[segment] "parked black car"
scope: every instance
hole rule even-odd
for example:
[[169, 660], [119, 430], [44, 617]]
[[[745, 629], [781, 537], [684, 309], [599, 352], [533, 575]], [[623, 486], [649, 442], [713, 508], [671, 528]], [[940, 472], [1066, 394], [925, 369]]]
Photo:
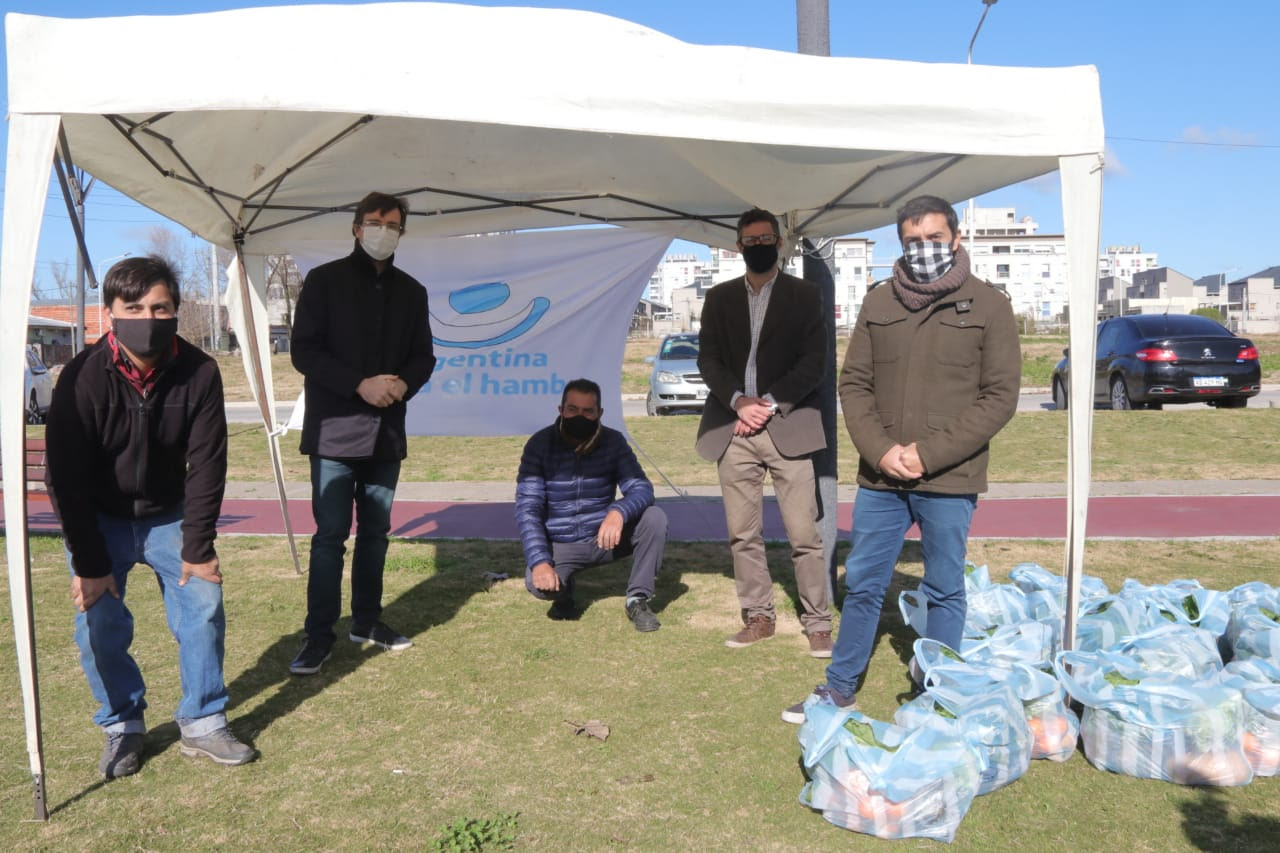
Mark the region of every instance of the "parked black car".
[[[1117, 409], [1145, 408], [1160, 409], [1166, 403], [1204, 403], [1222, 408], [1246, 407], [1248, 398], [1259, 394], [1261, 373], [1257, 349], [1249, 339], [1239, 337], [1211, 319], [1197, 315], [1173, 314], [1149, 314], [1110, 318], [1098, 325], [1095, 370], [1094, 403]], [[1069, 375], [1067, 356], [1054, 367], [1052, 393], [1056, 408], [1066, 410]]]

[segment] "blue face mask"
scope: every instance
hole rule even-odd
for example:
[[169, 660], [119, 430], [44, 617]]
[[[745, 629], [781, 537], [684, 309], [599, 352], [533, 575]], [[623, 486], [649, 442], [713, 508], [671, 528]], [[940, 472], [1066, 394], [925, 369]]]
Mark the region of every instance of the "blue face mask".
[[921, 284], [933, 284], [950, 270], [954, 263], [954, 252], [949, 243], [939, 242], [913, 241], [904, 247], [903, 259], [912, 279]]

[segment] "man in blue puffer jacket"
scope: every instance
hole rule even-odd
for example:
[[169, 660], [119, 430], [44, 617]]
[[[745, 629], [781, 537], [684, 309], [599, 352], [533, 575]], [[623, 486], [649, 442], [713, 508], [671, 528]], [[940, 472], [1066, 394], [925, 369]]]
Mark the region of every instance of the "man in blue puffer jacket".
[[601, 424], [600, 387], [588, 379], [575, 379], [565, 385], [556, 422], [534, 434], [524, 446], [517, 480], [515, 514], [526, 560], [525, 585], [536, 598], [553, 601], [547, 616], [559, 620], [576, 618], [573, 577], [578, 571], [634, 554], [625, 603], [626, 614], [638, 632], [656, 631], [661, 625], [649, 606], [665, 549], [667, 522], [665, 513], [654, 504], [654, 491], [622, 434]]

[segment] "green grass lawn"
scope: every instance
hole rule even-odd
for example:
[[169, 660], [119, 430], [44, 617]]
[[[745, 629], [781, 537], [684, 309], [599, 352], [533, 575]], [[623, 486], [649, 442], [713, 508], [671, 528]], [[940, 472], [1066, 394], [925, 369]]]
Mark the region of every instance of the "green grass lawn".
[[[261, 759], [243, 768], [222, 768], [179, 756], [171, 714], [179, 694], [175, 656], [154, 585], [135, 574], [129, 597], [139, 625], [134, 649], [150, 685], [149, 756], [140, 774], [104, 785], [95, 772], [102, 737], [89, 718], [94, 708], [75, 653], [66, 571], [57, 539], [35, 537], [32, 562], [50, 821], [34, 824], [13, 645], [0, 642], [0, 843], [4, 849], [232, 850], [269, 848], [274, 851], [425, 849], [468, 819], [495, 822], [515, 813], [514, 847], [524, 850], [794, 850], [889, 849], [881, 842], [833, 827], [796, 801], [803, 781], [795, 729], [777, 715], [823, 679], [823, 663], [806, 657], [784, 548], [771, 547], [780, 612], [778, 636], [755, 647], [731, 651], [721, 643], [739, 624], [728, 552], [724, 544], [672, 544], [659, 583], [657, 605], [663, 628], [645, 636], [632, 631], [621, 610], [626, 563], [587, 572], [578, 589], [587, 607], [579, 622], [551, 623], [517, 578], [486, 588], [483, 571], [520, 571], [518, 543], [393, 541], [386, 580], [386, 619], [414, 638], [415, 648], [399, 653], [366, 651], [342, 640], [320, 676], [291, 678], [285, 669], [299, 646], [305, 582], [294, 574], [281, 538], [220, 539], [228, 614], [227, 671], [233, 729], [260, 749]], [[1025, 778], [975, 801], [950, 850], [1272, 850], [1280, 828], [1280, 781], [1261, 778], [1243, 789], [1198, 789], [1098, 772], [1078, 753], [1063, 765], [1035, 761]], [[1248, 542], [1089, 542], [1089, 568], [1115, 588], [1128, 576], [1150, 583], [1191, 576], [1219, 589], [1257, 578], [1274, 580], [1280, 540]], [[896, 591], [919, 582], [919, 548], [909, 544], [900, 560], [861, 702], [870, 715], [888, 719], [907, 687], [904, 662], [911, 639], [896, 612]], [[1019, 560], [1060, 566], [1061, 542], [981, 541], [969, 553], [1000, 581]], [[605, 743], [578, 734], [567, 724], [593, 720], [610, 727]]]
[[[1093, 431], [1093, 477], [1095, 481], [1239, 479], [1280, 479], [1280, 409], [1220, 410], [1206, 409], [1173, 413], [1155, 411], [1095, 412]], [[402, 482], [514, 482], [525, 436], [492, 438], [411, 436], [401, 475]], [[992, 443], [990, 481], [997, 483], [1063, 483], [1066, 479], [1066, 413], [1046, 411], [1018, 413]], [[654, 418], [628, 418], [625, 425], [639, 450], [639, 461], [657, 485], [664, 475], [678, 486], [717, 485], [716, 466], [699, 458], [693, 449], [698, 421], [696, 414]], [[260, 426], [231, 424], [229, 480], [269, 480], [265, 434]], [[298, 435], [292, 432], [281, 439], [282, 456], [289, 481], [308, 482], [307, 460], [298, 453]], [[855, 480], [858, 458], [842, 422], [837, 429], [839, 482], [849, 484]]]

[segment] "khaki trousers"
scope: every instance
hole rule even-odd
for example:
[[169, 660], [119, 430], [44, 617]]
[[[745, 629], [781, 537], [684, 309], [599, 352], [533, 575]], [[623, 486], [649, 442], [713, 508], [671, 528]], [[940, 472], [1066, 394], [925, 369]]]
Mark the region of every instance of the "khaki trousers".
[[790, 458], [780, 455], [766, 430], [749, 437], [734, 436], [717, 465], [733, 562], [737, 594], [746, 619], [760, 614], [775, 620], [772, 580], [767, 563], [763, 534], [763, 485], [766, 471], [771, 478], [784, 525], [792, 550], [792, 557], [801, 610], [800, 619], [806, 633], [831, 630], [831, 592], [823, 554], [823, 544], [817, 524], [817, 500], [812, 461], [809, 457]]

